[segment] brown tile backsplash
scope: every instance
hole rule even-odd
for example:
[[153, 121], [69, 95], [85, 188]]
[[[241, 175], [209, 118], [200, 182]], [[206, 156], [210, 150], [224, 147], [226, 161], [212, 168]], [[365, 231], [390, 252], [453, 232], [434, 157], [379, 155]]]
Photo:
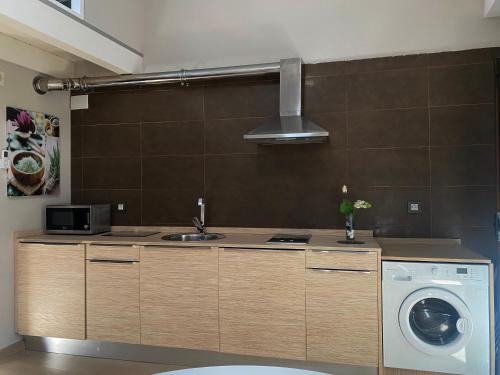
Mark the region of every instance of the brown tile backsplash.
[[134, 141], [140, 145], [143, 156], [181, 155], [186, 154], [204, 154], [204, 123], [201, 121], [186, 121], [183, 122], [142, 123], [141, 132], [140, 143], [135, 139]]
[[273, 116], [279, 114], [279, 81], [264, 81], [262, 82], [252, 82], [245, 84], [223, 84], [207, 86], [205, 89], [204, 110], [206, 119], [238, 118], [259, 117]]
[[357, 111], [396, 108], [423, 107], [427, 105], [427, 84], [428, 86], [427, 71], [425, 68], [397, 70], [355, 74], [349, 76], [347, 91], [347, 111]]
[[348, 131], [349, 147], [354, 149], [359, 148], [409, 147], [429, 145], [429, 117], [427, 108], [373, 111], [352, 112], [348, 113]]
[[494, 101], [494, 74], [494, 66], [493, 62], [486, 62], [488, 63], [429, 68], [429, 97], [431, 106], [453, 105], [466, 104], [493, 103]]
[[140, 144], [138, 141], [140, 138], [140, 128], [139, 124], [118, 124], [116, 125], [106, 125], [88, 126], [82, 127], [83, 131], [83, 156], [88, 157], [103, 157], [124, 156], [133, 157], [139, 155], [140, 151]]
[[83, 189], [139, 189], [141, 186], [141, 160], [137, 157], [132, 158], [110, 157], [103, 157], [99, 158], [83, 158]]
[[[90, 93], [89, 110], [72, 111], [72, 189], [74, 202], [126, 202], [127, 213], [113, 213], [113, 223], [119, 225], [191, 225], [192, 216], [198, 213], [196, 198], [207, 197], [207, 224], [223, 226], [341, 228], [344, 220], [338, 212], [340, 186], [348, 183], [354, 198], [368, 199], [375, 207], [357, 214], [355, 227], [373, 229], [377, 236], [420, 237], [463, 237], [468, 244], [493, 246], [492, 223], [497, 197], [496, 135], [493, 62], [497, 49], [473, 50], [312, 64], [305, 66], [303, 109], [306, 116], [331, 132], [326, 144], [261, 146], [243, 141], [242, 136], [279, 113], [279, 82], [273, 77], [199, 83], [183, 88], [174, 85]], [[419, 201], [422, 206], [421, 214], [407, 214], [407, 201]]]
[[136, 94], [136, 99], [140, 105], [138, 109], [142, 121], [147, 122], [184, 121], [190, 121], [203, 120], [203, 88], [197, 87], [190, 87], [186, 88], [175, 88], [164, 90], [156, 90], [153, 88], [149, 88], [140, 94]]
[[430, 110], [430, 141], [432, 146], [461, 145], [465, 145], [486, 144], [495, 145], [496, 131], [495, 104], [483, 104], [481, 105], [435, 107]]

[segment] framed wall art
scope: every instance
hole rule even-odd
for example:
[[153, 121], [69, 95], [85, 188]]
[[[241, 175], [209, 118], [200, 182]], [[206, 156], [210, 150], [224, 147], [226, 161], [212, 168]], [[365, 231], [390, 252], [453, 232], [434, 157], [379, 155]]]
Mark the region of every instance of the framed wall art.
[[11, 107], [7, 107], [6, 113], [7, 149], [9, 153], [9, 167], [7, 175], [7, 196], [16, 197], [46, 195], [57, 195], [60, 191], [60, 148], [59, 135], [60, 129], [59, 118], [48, 114]]

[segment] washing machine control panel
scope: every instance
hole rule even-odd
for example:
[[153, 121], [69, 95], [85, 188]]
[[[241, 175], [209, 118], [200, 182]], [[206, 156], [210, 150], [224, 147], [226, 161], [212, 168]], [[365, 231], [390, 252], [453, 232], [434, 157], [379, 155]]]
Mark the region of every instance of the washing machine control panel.
[[389, 281], [399, 281], [403, 282], [408, 281], [417, 281], [446, 280], [464, 283], [474, 283], [487, 281], [488, 277], [488, 265], [482, 265], [457, 264], [447, 263], [436, 263], [414, 262], [399, 262], [383, 261], [383, 279]]

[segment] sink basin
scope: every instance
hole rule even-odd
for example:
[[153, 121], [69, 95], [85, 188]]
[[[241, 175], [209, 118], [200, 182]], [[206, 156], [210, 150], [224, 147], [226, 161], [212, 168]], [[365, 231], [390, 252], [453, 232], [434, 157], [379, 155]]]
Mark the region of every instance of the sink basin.
[[221, 239], [225, 237], [223, 234], [215, 233], [205, 233], [207, 234], [199, 233], [186, 233], [184, 234], [173, 234], [167, 235], [162, 237], [162, 240], [171, 241], [208, 241], [212, 240]]

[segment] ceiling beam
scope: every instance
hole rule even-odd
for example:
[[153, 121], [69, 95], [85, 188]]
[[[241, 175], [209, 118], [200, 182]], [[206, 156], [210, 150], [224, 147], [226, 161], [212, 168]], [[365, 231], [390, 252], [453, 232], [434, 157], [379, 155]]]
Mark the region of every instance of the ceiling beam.
[[77, 21], [66, 14], [49, 6], [38, 0], [0, 0], [0, 32], [3, 25], [7, 29], [16, 31], [21, 35], [36, 39], [47, 44], [116, 73], [142, 73], [143, 57], [105, 36], [82, 23]]
[[70, 61], [11, 37], [0, 33], [0, 59], [47, 75], [61, 77], [69, 77], [75, 75], [75, 67], [74, 63]]

